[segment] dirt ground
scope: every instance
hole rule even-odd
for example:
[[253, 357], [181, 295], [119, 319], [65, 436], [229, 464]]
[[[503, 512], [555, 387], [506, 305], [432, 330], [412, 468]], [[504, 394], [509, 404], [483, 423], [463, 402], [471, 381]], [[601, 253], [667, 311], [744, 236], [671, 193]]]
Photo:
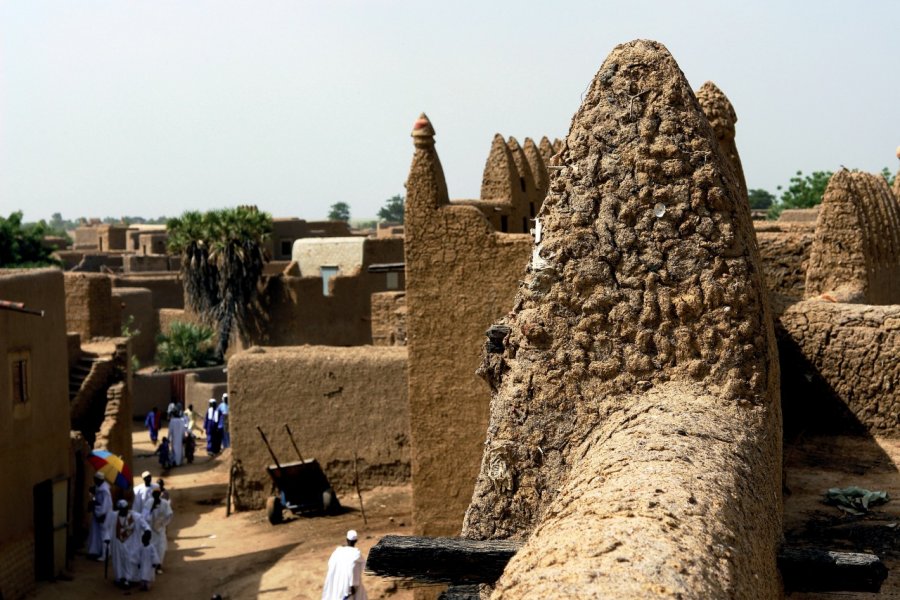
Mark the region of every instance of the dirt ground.
[[[205, 599], [218, 592], [226, 599], [261, 598], [319, 598], [329, 555], [350, 527], [358, 530], [364, 555], [385, 534], [411, 535], [411, 487], [381, 487], [362, 493], [369, 524], [365, 526], [355, 494], [343, 494], [339, 500], [350, 510], [341, 515], [315, 518], [293, 517], [275, 528], [268, 523], [263, 511], [236, 513], [226, 519], [225, 499], [229, 451], [212, 461], [201, 452], [195, 464], [174, 469], [164, 475], [172, 497], [175, 516], [169, 531], [169, 546], [164, 573], [158, 577], [154, 588], [145, 596], [164, 595], [174, 598]], [[791, 594], [790, 600], [900, 600], [900, 439], [825, 436], [805, 437], [784, 447], [789, 493], [785, 495], [785, 535], [789, 543], [877, 553], [891, 571], [880, 593]], [[40, 584], [36, 597], [40, 600], [87, 600], [145, 594], [139, 591], [123, 592], [103, 578], [103, 564], [87, 560], [82, 549], [71, 563], [72, 580]], [[825, 489], [851, 485], [887, 491], [892, 499], [863, 517], [850, 516], [820, 502]], [[364, 576], [370, 599], [411, 600], [413, 591], [381, 578]], [[155, 475], [160, 472], [145, 431], [135, 427], [135, 471], [151, 470]]]
[[[384, 487], [362, 492], [368, 525], [364, 524], [356, 494], [343, 493], [339, 499], [348, 512], [335, 516], [293, 517], [275, 528], [269, 524], [263, 511], [236, 513], [227, 518], [225, 501], [230, 450], [212, 460], [205, 455], [205, 445], [198, 444], [198, 455], [194, 464], [180, 467], [163, 474], [172, 499], [174, 518], [168, 530], [169, 544], [163, 571], [149, 593], [120, 590], [103, 577], [103, 564], [88, 560], [83, 549], [77, 553], [70, 567], [72, 580], [40, 584], [36, 596], [40, 600], [113, 598], [124, 595], [206, 599], [216, 592], [226, 599], [263, 598], [271, 600], [294, 598], [320, 598], [328, 559], [335, 546], [341, 545], [347, 529], [358, 529], [363, 555], [385, 534], [411, 534], [411, 487]], [[138, 474], [147, 469], [157, 477], [160, 470], [146, 431], [134, 427], [135, 483], [140, 483]], [[413, 592], [381, 578], [365, 576], [364, 584], [371, 599], [411, 600]]]
[[[900, 453], [900, 440], [868, 437], [824, 436], [804, 438], [785, 446], [785, 457], [789, 495], [785, 495], [785, 537], [788, 543], [813, 545], [831, 549], [875, 553], [883, 559], [890, 573], [879, 594], [868, 593], [794, 594], [788, 597], [792, 600], [853, 600], [900, 599]], [[847, 487], [852, 485], [888, 492], [892, 500], [873, 509], [866, 515], [859, 517], [847, 515], [836, 508], [821, 503], [823, 493], [830, 487]]]

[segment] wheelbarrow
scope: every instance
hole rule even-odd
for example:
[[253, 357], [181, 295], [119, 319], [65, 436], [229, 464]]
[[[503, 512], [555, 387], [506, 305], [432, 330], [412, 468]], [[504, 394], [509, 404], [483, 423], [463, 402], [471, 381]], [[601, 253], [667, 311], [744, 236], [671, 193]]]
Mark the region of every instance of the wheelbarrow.
[[269, 522], [274, 525], [281, 523], [283, 519], [283, 510], [288, 509], [294, 514], [335, 514], [340, 508], [340, 503], [334, 490], [317, 460], [313, 458], [304, 459], [300, 453], [289, 427], [285, 423], [284, 427], [298, 456], [299, 461], [280, 463], [260, 426], [256, 426], [275, 464], [267, 466], [266, 470], [273, 482], [277, 493], [266, 500], [266, 512]]

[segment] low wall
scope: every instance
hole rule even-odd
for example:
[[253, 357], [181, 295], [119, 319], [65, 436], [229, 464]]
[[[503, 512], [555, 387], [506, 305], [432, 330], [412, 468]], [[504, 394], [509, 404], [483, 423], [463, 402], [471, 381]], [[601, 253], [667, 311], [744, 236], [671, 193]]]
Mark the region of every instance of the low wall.
[[360, 347], [344, 348], [317, 346], [254, 348], [233, 356], [228, 363], [228, 379], [233, 461], [240, 469], [235, 482], [234, 501], [239, 510], [262, 508], [271, 490], [271, 483], [265, 469], [271, 459], [256, 430], [258, 424], [266, 432], [277, 456], [284, 461], [296, 460], [296, 454], [283, 428], [288, 423], [304, 458], [317, 458], [339, 495], [351, 493], [354, 477], [354, 451], [358, 456], [360, 487], [405, 483], [409, 479], [410, 465], [407, 390], [407, 353], [404, 347]]
[[380, 346], [407, 346], [407, 330], [406, 323], [407, 309], [405, 292], [382, 292], [371, 295], [371, 324], [373, 345]]
[[[164, 372], [140, 373], [133, 375], [133, 419], [142, 420], [155, 405], [164, 413], [173, 396], [173, 378], [179, 376], [184, 377], [185, 405], [193, 403], [196, 411], [202, 413], [208, 401], [211, 396], [207, 396], [200, 401], [199, 406], [196, 400], [198, 394], [202, 394], [200, 385], [215, 384], [221, 386], [218, 398], [225, 390], [226, 375], [223, 370], [224, 366], [220, 366], [198, 369]], [[197, 390], [192, 390], [193, 385]]]

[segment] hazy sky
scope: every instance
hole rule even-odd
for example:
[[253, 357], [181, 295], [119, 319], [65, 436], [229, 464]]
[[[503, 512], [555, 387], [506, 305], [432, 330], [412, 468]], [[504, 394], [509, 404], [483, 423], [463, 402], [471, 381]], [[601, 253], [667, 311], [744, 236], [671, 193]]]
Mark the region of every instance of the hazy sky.
[[445, 2], [341, 1], [0, 0], [0, 213], [22, 208], [30, 221], [59, 211], [65, 216], [174, 215], [184, 211], [253, 203], [277, 216], [323, 218], [334, 201], [349, 202], [354, 217], [373, 217], [386, 198], [402, 192], [413, 152], [409, 131], [420, 111], [428, 112], [437, 132], [437, 143], [452, 198], [478, 197], [483, 165], [495, 132], [518, 137], [564, 136], [584, 90], [613, 46], [642, 36], [666, 43], [694, 88], [711, 79], [729, 96], [738, 113], [737, 140], [749, 186], [773, 190], [798, 170], [834, 170], [842, 165], [875, 171], [899, 166], [894, 152], [900, 141], [900, 1], [645, 2], [449, 1]]

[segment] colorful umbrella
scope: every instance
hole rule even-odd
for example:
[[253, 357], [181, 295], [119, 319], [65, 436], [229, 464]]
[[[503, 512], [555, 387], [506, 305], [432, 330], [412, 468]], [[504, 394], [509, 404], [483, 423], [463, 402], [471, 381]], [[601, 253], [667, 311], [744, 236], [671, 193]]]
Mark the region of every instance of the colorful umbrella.
[[132, 475], [129, 467], [124, 462], [122, 458], [113, 454], [106, 450], [94, 450], [88, 457], [90, 464], [94, 467], [96, 471], [102, 473], [109, 483], [114, 484], [123, 489], [130, 489], [132, 481]]

